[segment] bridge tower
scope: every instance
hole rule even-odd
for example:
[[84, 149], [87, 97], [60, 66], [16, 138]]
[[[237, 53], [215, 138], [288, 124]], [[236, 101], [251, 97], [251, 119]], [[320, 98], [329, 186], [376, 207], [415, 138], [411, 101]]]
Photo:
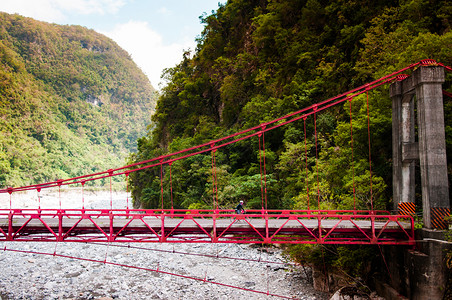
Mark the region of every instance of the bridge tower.
[[[422, 65], [413, 71], [412, 75], [395, 82], [390, 87], [390, 96], [392, 100], [392, 125], [393, 169], [393, 193], [394, 209], [403, 213], [414, 214], [415, 210], [415, 162], [419, 160], [421, 177], [423, 221], [425, 227], [429, 229], [446, 229], [447, 224], [444, 218], [450, 214], [449, 190], [448, 182], [444, 119], [443, 96], [442, 85], [445, 80], [444, 67], [436, 65]], [[418, 128], [417, 141], [415, 133], [416, 118]]]
[[404, 294], [410, 299], [442, 299], [448, 287], [449, 282], [448, 269], [444, 263], [446, 253], [452, 250], [452, 246], [445, 240], [446, 218], [450, 213], [450, 209], [446, 151], [443, 97], [442, 85], [445, 80], [445, 68], [429, 60], [414, 70], [411, 76], [399, 76], [399, 80], [390, 85], [390, 95], [392, 103], [393, 193], [394, 209], [404, 214], [415, 214], [415, 163], [419, 163], [421, 180], [423, 221], [425, 227], [416, 232], [416, 249], [400, 247], [382, 247], [385, 259], [388, 263], [389, 279], [383, 277], [376, 281], [377, 291], [387, 299], [407, 299], [399, 297]]

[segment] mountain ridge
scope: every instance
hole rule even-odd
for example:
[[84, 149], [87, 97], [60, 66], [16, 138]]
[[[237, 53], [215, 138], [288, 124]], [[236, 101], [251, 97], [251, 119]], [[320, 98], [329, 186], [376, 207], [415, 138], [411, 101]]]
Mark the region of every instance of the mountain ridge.
[[75, 25], [59, 25], [38, 21], [15, 14], [0, 13], [0, 178], [0, 186], [17, 186], [76, 176], [122, 165], [130, 152], [136, 152], [136, 140], [144, 134], [155, 109], [157, 93], [145, 75], [133, 61], [128, 53], [122, 49], [112, 40], [94, 30]]

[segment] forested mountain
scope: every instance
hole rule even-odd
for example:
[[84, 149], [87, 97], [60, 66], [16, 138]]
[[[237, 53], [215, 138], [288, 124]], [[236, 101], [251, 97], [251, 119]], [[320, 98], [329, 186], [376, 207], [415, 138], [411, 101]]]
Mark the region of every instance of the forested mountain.
[[[452, 65], [452, 38], [451, 25], [452, 3], [442, 0], [421, 0], [399, 1], [384, 0], [344, 1], [318, 0], [230, 0], [214, 13], [201, 18], [205, 25], [195, 53], [186, 53], [179, 65], [166, 71], [165, 76], [168, 82], [158, 102], [152, 130], [138, 141], [138, 153], [131, 156], [131, 162], [140, 161], [202, 143], [271, 120], [321, 101], [426, 58], [434, 59], [447, 65]], [[350, 121], [347, 108], [320, 113], [317, 120], [318, 146], [316, 150], [312, 122], [308, 124], [308, 136], [307, 140], [309, 171], [306, 181], [303, 122], [295, 123], [265, 135], [266, 146], [268, 198], [270, 208], [306, 208], [308, 195], [313, 199], [321, 198], [321, 208], [352, 209], [354, 200], [352, 180], [356, 181], [357, 208], [369, 209], [371, 205], [369, 189], [370, 179], [367, 127], [367, 114], [357, 114], [353, 120], [355, 150], [352, 167], [350, 148]], [[220, 207], [230, 208], [239, 200], [245, 200], [248, 208], [261, 208], [261, 190], [259, 178], [259, 149], [256, 141], [241, 142], [217, 153], [218, 198]], [[372, 179], [374, 208], [391, 210], [391, 103], [387, 87], [370, 93], [370, 123], [372, 147]], [[212, 207], [211, 157], [209, 153], [172, 164], [172, 190], [176, 207]], [[160, 202], [160, 167], [131, 174], [135, 206], [158, 207]], [[353, 111], [365, 110], [366, 97], [354, 98]], [[448, 153], [452, 153], [452, 127], [449, 121], [446, 128]], [[452, 119], [452, 99], [445, 98], [446, 120]], [[164, 183], [165, 199], [169, 199], [169, 172], [165, 172]], [[316, 208], [318, 203], [311, 203], [311, 208]]]
[[147, 78], [131, 59], [129, 55], [110, 39], [92, 30], [79, 26], [63, 26], [45, 23], [17, 15], [0, 13], [0, 187], [37, 183], [80, 175], [123, 165], [125, 157], [131, 152], [136, 151], [136, 140], [146, 132], [146, 126], [151, 123], [150, 116], [154, 111], [157, 94]]

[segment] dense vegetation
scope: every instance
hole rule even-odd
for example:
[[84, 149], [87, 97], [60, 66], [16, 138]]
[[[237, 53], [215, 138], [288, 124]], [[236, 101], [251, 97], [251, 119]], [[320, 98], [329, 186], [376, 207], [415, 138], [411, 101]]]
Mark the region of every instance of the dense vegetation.
[[[153, 126], [146, 136], [138, 140], [138, 153], [131, 156], [131, 162], [137, 162], [195, 145], [250, 127], [311, 105], [426, 58], [434, 59], [447, 65], [452, 65], [452, 38], [451, 25], [452, 5], [448, 1], [402, 0], [335, 1], [325, 0], [230, 0], [211, 15], [201, 17], [205, 25], [195, 53], [186, 53], [178, 66], [167, 70], [164, 75], [168, 82], [158, 102]], [[321, 199], [321, 208], [353, 208], [353, 179], [357, 187], [356, 194], [357, 208], [369, 209], [371, 205], [366, 100], [366, 95], [353, 100], [354, 163], [351, 161], [348, 107], [334, 109], [317, 115], [318, 149], [317, 166], [315, 158], [315, 139], [312, 119], [307, 122], [307, 140], [309, 172], [305, 172], [305, 151], [303, 122], [290, 125], [266, 135], [267, 180], [269, 208], [306, 208], [308, 196]], [[230, 208], [239, 200], [245, 200], [247, 208], [260, 208], [259, 150], [257, 139], [232, 146], [216, 152], [219, 207]], [[391, 104], [387, 87], [370, 92], [370, 125], [372, 149], [372, 179], [374, 208], [391, 209]], [[211, 157], [209, 153], [172, 164], [172, 189], [175, 207], [190, 208], [212, 207], [212, 190]], [[160, 202], [160, 167], [131, 174], [135, 206], [158, 207]], [[369, 266], [348, 263], [342, 253], [344, 249], [340, 247], [333, 250], [338, 256], [330, 262], [337, 266], [355, 267], [350, 272], [355, 275]], [[446, 127], [448, 153], [452, 153], [452, 127], [449, 121]], [[164, 170], [164, 199], [169, 199], [169, 172]], [[452, 100], [445, 97], [446, 121], [452, 118]], [[304, 253], [314, 257], [319, 254], [310, 246]], [[315, 200], [310, 208], [318, 208]], [[295, 256], [302, 252], [294, 250]]]
[[[328, 1], [312, 0], [256, 1], [234, 0], [220, 7], [213, 15], [201, 17], [205, 25], [195, 53], [186, 53], [183, 60], [177, 67], [167, 70], [164, 75], [168, 82], [158, 102], [152, 130], [138, 141], [139, 151], [131, 160], [139, 161], [208, 141], [261, 123], [300, 109], [375, 79], [425, 58], [431, 58], [450, 66], [452, 60], [451, 5], [444, 1]], [[350, 208], [352, 171], [354, 169], [361, 190], [357, 190], [360, 208], [369, 209], [369, 161], [367, 127], [367, 115], [356, 113], [366, 109], [364, 96], [353, 100], [354, 119], [355, 169], [350, 167], [350, 133], [348, 109], [338, 109], [319, 114], [317, 122], [319, 151], [318, 164], [322, 203], [325, 207]], [[270, 207], [306, 207], [306, 194], [304, 162], [304, 142], [303, 121], [267, 135], [266, 144]], [[260, 185], [256, 168], [259, 156], [257, 141], [240, 144], [219, 153], [216, 163], [220, 171], [219, 198], [221, 206], [229, 207], [239, 199], [246, 200], [248, 207], [260, 208]], [[388, 138], [391, 134], [391, 105], [387, 88], [369, 93], [372, 151], [374, 199], [378, 208], [388, 208], [391, 194], [391, 146]], [[177, 207], [201, 206], [208, 207], [211, 205], [210, 153], [173, 165], [173, 188]], [[145, 206], [155, 206], [160, 196], [160, 168], [132, 175], [133, 191], [136, 203]], [[308, 147], [312, 155], [315, 140], [312, 128], [308, 128]], [[452, 128], [447, 126], [448, 146], [452, 150]], [[451, 112], [451, 101], [447, 98], [445, 103], [448, 116]], [[318, 176], [311, 169], [307, 177]], [[310, 192], [317, 195], [317, 188], [311, 187]], [[309, 183], [317, 185], [315, 178], [310, 178]], [[309, 121], [308, 127], [313, 127], [313, 122]]]
[[146, 126], [150, 124], [150, 116], [154, 110], [157, 95], [147, 78], [131, 59], [129, 55], [111, 40], [104, 36], [86, 28], [78, 26], [62, 26], [41, 22], [20, 16], [0, 13], [0, 187], [24, 185], [80, 175], [123, 165], [125, 157], [131, 152], [136, 150], [136, 140], [146, 132]]

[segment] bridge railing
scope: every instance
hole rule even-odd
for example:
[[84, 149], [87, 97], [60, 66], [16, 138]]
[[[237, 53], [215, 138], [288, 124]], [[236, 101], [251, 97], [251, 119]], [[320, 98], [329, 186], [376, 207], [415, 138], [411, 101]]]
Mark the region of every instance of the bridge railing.
[[66, 242], [158, 242], [181, 243], [289, 243], [293, 244], [304, 243], [339, 244], [399, 244], [410, 245], [414, 244], [414, 221], [411, 215], [371, 214], [366, 211], [354, 214], [346, 213], [349, 211], [322, 211], [318, 213], [311, 211], [271, 211], [272, 213], [251, 210], [244, 214], [237, 214], [232, 210], [141, 210], [64, 209], [1, 209], [0, 214], [0, 241], [43, 241]]

